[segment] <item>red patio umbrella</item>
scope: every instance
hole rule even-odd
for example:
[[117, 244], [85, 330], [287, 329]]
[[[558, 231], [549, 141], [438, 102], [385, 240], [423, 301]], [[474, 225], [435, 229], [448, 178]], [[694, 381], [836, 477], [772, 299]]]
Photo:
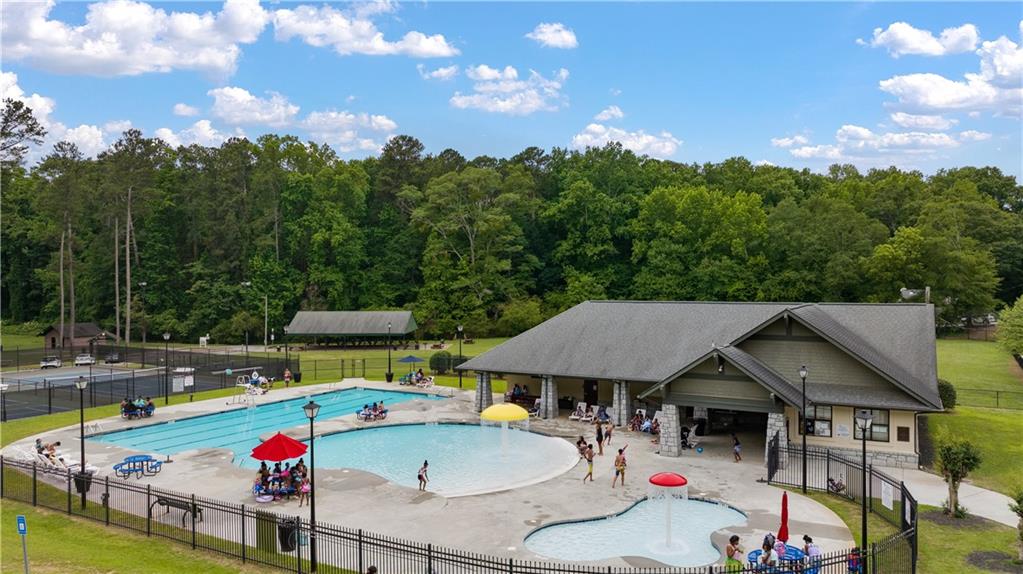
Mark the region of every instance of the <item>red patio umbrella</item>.
[[786, 543], [789, 538], [788, 525], [788, 503], [787, 492], [783, 492], [781, 512], [781, 525], [777, 535], [777, 539]]
[[277, 462], [295, 458], [305, 454], [308, 448], [306, 444], [291, 438], [278, 432], [271, 438], [263, 442], [252, 450], [251, 455], [254, 459], [265, 461], [273, 461]]

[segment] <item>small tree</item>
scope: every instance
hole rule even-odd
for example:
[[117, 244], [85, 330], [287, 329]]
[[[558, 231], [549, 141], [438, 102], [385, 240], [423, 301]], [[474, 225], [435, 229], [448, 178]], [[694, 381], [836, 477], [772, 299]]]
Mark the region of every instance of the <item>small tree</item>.
[[945, 513], [961, 518], [965, 516], [965, 511], [958, 505], [958, 488], [964, 478], [981, 464], [981, 453], [971, 442], [955, 440], [946, 440], [938, 444], [936, 451], [936, 465], [949, 487], [949, 495]]
[[957, 401], [957, 393], [953, 384], [944, 379], [938, 379], [938, 388], [940, 399], [945, 410], [951, 410], [955, 408]]
[[1018, 532], [1018, 560], [1023, 562], [1023, 487], [1019, 487], [1013, 494], [1013, 501], [1009, 505], [1010, 510], [1018, 516], [1018, 522], [1017, 526]]
[[430, 356], [429, 363], [429, 367], [432, 372], [438, 374], [445, 374], [451, 367], [451, 354], [446, 351], [440, 351]]
[[1005, 350], [1014, 355], [1023, 355], [1023, 295], [1015, 301], [1012, 307], [1005, 310], [1000, 314], [999, 320], [997, 337], [999, 343]]

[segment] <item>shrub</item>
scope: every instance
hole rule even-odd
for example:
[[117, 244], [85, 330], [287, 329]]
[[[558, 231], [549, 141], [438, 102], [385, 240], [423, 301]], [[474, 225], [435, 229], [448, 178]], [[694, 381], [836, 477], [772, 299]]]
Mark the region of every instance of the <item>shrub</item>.
[[965, 517], [965, 509], [959, 505], [958, 490], [960, 484], [968, 475], [980, 465], [982, 459], [979, 449], [970, 442], [957, 440], [943, 440], [936, 447], [936, 465], [948, 485], [949, 495], [945, 505], [945, 513], [960, 518]]
[[945, 410], [951, 410], [955, 408], [957, 400], [957, 393], [953, 384], [946, 380], [942, 379], [938, 379], [938, 391], [943, 406]]
[[1011, 354], [1016, 356], [1023, 355], [1023, 295], [1015, 301], [1013, 306], [1000, 313], [997, 334], [997, 340], [1002, 347]]
[[430, 372], [437, 374], [444, 374], [450, 369], [452, 362], [450, 353], [446, 351], [439, 351], [430, 356], [429, 363]]

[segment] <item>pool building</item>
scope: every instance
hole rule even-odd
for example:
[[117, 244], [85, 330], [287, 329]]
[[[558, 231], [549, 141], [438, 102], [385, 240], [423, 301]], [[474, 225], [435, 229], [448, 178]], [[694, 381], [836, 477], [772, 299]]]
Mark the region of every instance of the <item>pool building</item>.
[[[498, 375], [539, 395], [542, 418], [554, 418], [577, 402], [606, 405], [616, 425], [625, 425], [637, 407], [660, 411], [660, 454], [667, 456], [681, 455], [680, 429], [684, 425], [698, 426], [703, 433], [725, 433], [738, 429], [762, 431], [765, 443], [776, 435], [782, 443], [799, 441], [799, 432], [806, 428], [808, 445], [858, 453], [861, 437], [853, 418], [856, 409], [871, 409], [874, 423], [867, 433], [868, 457], [874, 465], [916, 467], [919, 461], [917, 414], [943, 410], [937, 389], [934, 308], [925, 304], [776, 303], [586, 301], [464, 363], [460, 369], [476, 372], [476, 407], [479, 411], [493, 403], [491, 380]], [[801, 416], [804, 387], [800, 372], [805, 365], [806, 417]]]

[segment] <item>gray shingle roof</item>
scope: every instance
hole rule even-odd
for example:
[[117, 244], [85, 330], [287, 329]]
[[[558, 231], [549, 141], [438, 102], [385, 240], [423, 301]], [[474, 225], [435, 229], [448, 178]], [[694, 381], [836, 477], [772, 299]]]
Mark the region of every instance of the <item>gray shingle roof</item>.
[[929, 410], [920, 401], [895, 388], [882, 389], [842, 385], [833, 385], [807, 382], [807, 399], [812, 403], [827, 405], [838, 405], [864, 407], [915, 410]]
[[354, 336], [386, 336], [388, 332], [387, 323], [391, 323], [391, 335], [406, 335], [416, 330], [417, 325], [411, 311], [299, 311], [288, 326], [288, 335]]
[[[97, 326], [94, 322], [80, 322], [74, 324], [74, 338], [85, 337], [96, 337], [105, 332]], [[69, 323], [65, 323], [64, 328], [65, 332], [64, 337], [71, 337], [72, 333], [72, 325]], [[42, 334], [44, 334], [52, 330], [58, 332], [60, 331], [60, 326], [58, 322], [49, 326]]]
[[749, 376], [762, 384], [781, 398], [786, 402], [792, 405], [801, 405], [802, 390], [792, 385], [783, 377], [746, 352], [736, 347], [727, 346], [719, 349], [720, 353]]
[[[715, 346], [725, 348], [785, 311], [832, 340], [913, 395], [925, 406], [940, 409], [936, 382], [933, 307], [916, 304], [842, 304], [691, 302], [590, 301], [579, 304], [462, 365], [465, 370], [584, 378], [663, 382], [680, 374]], [[769, 381], [773, 371], [763, 372], [755, 359], [731, 352], [730, 360], [743, 363]]]

